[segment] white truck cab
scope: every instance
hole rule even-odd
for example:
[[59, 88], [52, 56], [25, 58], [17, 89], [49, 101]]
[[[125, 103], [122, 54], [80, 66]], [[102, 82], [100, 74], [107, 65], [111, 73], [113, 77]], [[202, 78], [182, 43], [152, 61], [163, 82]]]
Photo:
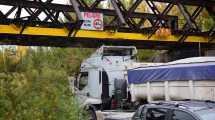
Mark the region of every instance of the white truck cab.
[[136, 56], [137, 52], [136, 47], [130, 46], [103, 46], [100, 48], [93, 54], [81, 64], [80, 72], [75, 82], [76, 92], [77, 97], [78, 96], [79, 100], [82, 105], [89, 105], [98, 106], [102, 108], [103, 109], [110, 109], [111, 105], [110, 104], [114, 96], [114, 92], [118, 89], [120, 89], [124, 91], [121, 93], [123, 97], [127, 97], [127, 92], [126, 94], [127, 86], [127, 76], [126, 72], [127, 68], [128, 65], [134, 63], [136, 60]]

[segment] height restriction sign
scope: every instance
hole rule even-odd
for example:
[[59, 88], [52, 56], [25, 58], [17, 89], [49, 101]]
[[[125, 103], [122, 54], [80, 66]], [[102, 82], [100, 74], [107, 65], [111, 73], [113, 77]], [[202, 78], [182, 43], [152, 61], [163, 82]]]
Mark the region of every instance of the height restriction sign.
[[83, 25], [82, 23], [81, 29], [88, 30], [103, 30], [103, 14], [101, 13], [84, 12], [82, 12], [82, 16], [84, 20]]

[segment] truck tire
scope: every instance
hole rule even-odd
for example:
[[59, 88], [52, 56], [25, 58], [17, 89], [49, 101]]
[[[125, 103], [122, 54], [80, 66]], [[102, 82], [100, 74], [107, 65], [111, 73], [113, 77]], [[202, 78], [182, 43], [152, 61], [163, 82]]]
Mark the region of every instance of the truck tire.
[[95, 110], [91, 109], [88, 109], [87, 112], [89, 116], [89, 119], [87, 120], [97, 120], [97, 118]]

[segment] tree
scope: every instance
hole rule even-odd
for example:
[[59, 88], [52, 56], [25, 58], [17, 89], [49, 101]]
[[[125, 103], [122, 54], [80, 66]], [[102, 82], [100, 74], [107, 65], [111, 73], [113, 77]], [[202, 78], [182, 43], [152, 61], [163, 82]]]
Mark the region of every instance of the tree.
[[[77, 71], [81, 60], [88, 56], [93, 50], [83, 49], [54, 48], [38, 48], [30, 49], [24, 57], [17, 63], [13, 63], [9, 53], [5, 53], [4, 57], [0, 57], [0, 62], [2, 66], [4, 60], [1, 60], [4, 58], [6, 62], [6, 65], [0, 67], [0, 120], [12, 120], [10, 119], [19, 120], [23, 119], [34, 120], [36, 119], [41, 120], [77, 120], [81, 120], [85, 118], [79, 113], [83, 112], [78, 103], [74, 95], [71, 93], [68, 82], [68, 77], [72, 74], [69, 72], [73, 72]], [[0, 55], [4, 56], [1, 51]]]

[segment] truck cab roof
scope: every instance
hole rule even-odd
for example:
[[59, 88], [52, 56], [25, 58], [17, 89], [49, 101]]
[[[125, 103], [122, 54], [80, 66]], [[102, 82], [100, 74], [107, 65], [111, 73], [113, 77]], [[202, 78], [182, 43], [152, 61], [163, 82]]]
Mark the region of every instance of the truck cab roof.
[[137, 54], [137, 50], [135, 46], [102, 46], [90, 57], [97, 56], [135, 56]]

